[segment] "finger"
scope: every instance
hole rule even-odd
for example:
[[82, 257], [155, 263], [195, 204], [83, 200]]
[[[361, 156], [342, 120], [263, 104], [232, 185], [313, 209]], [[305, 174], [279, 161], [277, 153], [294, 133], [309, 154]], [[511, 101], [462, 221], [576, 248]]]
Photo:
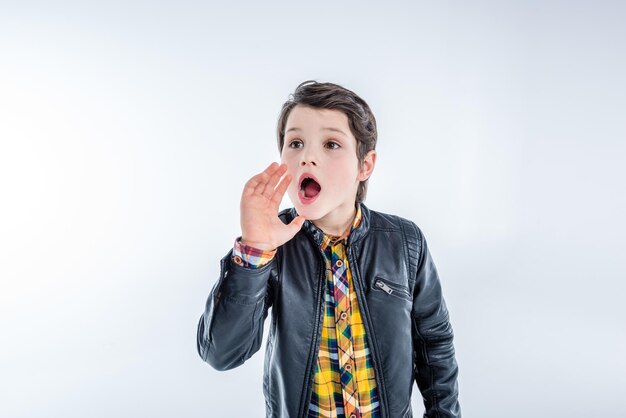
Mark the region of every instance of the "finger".
[[302, 227], [307, 218], [303, 217], [305, 216], [299, 215], [291, 221], [288, 225], [289, 228], [291, 228], [291, 233], [292, 231], [294, 236]]
[[277, 162], [272, 162], [264, 171], [254, 176], [248, 180], [244, 187], [244, 191], [250, 194], [256, 192], [254, 191], [262, 185], [260, 192], [262, 192], [265, 184], [269, 178], [272, 173], [278, 168]]
[[299, 232], [303, 225], [306, 220], [303, 216], [299, 215], [290, 222], [289, 224], [285, 225], [279, 220], [276, 221], [282, 225], [281, 231], [282, 231], [279, 246], [290, 240]]
[[265, 189], [268, 182], [272, 177], [273, 174], [280, 169], [280, 165], [276, 162], [272, 162], [263, 172], [258, 175], [259, 176], [258, 183], [254, 191], [255, 194], [262, 194]]
[[288, 186], [292, 179], [292, 175], [288, 174], [286, 175], [285, 175], [276, 188], [271, 198], [272, 202], [277, 203], [275, 204], [280, 205], [280, 201], [281, 202], [285, 192], [287, 190]]
[[264, 173], [271, 176], [274, 172], [280, 168], [280, 164], [276, 162], [272, 162], [262, 173], [259, 174], [264, 174]]
[[302, 215], [299, 215], [291, 221], [289, 225], [296, 224], [294, 225], [298, 227], [299, 230], [307, 219]]
[[274, 188], [283, 175], [287, 170], [287, 165], [281, 164], [271, 177], [265, 186], [265, 188], [262, 193], [266, 197], [270, 200], [274, 192]]

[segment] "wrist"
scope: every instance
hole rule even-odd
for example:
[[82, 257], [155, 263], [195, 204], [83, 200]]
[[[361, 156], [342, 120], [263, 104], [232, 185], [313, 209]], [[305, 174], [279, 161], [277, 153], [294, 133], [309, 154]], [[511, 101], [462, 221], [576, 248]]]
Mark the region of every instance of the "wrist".
[[242, 237], [240, 240], [240, 243], [247, 246], [253, 247], [260, 250], [267, 251], [271, 251], [275, 249], [276, 247], [271, 244], [266, 242], [250, 241]]

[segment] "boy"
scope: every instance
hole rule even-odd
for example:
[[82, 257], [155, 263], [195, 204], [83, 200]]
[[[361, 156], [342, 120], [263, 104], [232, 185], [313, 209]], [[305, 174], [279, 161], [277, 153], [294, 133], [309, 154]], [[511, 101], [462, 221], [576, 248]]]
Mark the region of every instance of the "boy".
[[[278, 122], [278, 145], [282, 164], [273, 163], [246, 183], [241, 200], [241, 236], [237, 238], [233, 249], [221, 260], [221, 274], [209, 297], [198, 326], [197, 347], [201, 357], [219, 371], [240, 366], [260, 348], [265, 317], [272, 306], [272, 315], [266, 351], [263, 385], [267, 417], [412, 417], [411, 402], [412, 383], [415, 379], [425, 402], [425, 418], [461, 417], [457, 396], [457, 365], [454, 354], [453, 335], [438, 276], [421, 230], [412, 221], [368, 209], [363, 203], [376, 160], [377, 123], [368, 105], [357, 94], [336, 84], [307, 81], [299, 85], [290, 99], [284, 104]], [[286, 191], [295, 207], [278, 213], [279, 205]]]

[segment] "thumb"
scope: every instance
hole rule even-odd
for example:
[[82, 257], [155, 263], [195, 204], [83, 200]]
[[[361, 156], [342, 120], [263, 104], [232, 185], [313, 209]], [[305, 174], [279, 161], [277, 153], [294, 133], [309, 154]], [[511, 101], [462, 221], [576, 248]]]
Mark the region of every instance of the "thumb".
[[288, 224], [282, 224], [284, 226], [281, 229], [282, 234], [281, 235], [281, 240], [278, 245], [281, 245], [290, 240], [299, 232], [306, 219], [300, 215], [295, 218]]
[[306, 219], [303, 215], [299, 215], [291, 221], [288, 225], [291, 228], [294, 235], [301, 229]]

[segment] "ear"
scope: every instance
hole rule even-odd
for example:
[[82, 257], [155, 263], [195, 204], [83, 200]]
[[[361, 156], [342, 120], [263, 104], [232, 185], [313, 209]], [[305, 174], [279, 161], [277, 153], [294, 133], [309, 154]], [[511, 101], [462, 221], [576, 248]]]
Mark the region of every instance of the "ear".
[[359, 181], [364, 181], [368, 179], [371, 175], [374, 169], [377, 155], [375, 150], [370, 150], [366, 155], [360, 168], [358, 177], [357, 177]]

